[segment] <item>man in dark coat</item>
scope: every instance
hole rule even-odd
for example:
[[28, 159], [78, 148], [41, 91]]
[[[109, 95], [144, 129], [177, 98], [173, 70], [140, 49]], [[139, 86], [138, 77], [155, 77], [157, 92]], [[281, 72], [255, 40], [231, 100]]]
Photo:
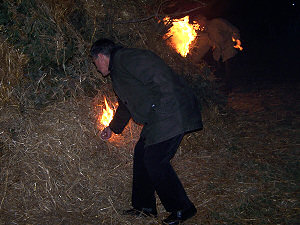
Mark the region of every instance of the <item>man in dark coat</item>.
[[140, 138], [135, 147], [134, 153], [132, 197], [132, 209], [126, 210], [123, 214], [157, 216], [155, 190], [166, 210], [171, 213], [164, 221], [165, 224], [177, 224], [195, 215], [197, 210], [189, 199], [176, 173], [169, 162], [174, 156], [185, 133], [202, 128], [201, 112], [195, 96], [182, 78], [174, 73], [170, 67], [159, 57], [151, 51], [131, 48], [124, 48], [107, 39], [100, 39], [93, 44], [91, 51], [94, 63], [104, 77], [110, 74], [114, 90], [119, 100], [119, 105], [112, 121], [101, 133], [101, 137], [105, 140], [111, 137], [112, 132], [118, 134], [122, 132], [130, 118], [143, 126]]

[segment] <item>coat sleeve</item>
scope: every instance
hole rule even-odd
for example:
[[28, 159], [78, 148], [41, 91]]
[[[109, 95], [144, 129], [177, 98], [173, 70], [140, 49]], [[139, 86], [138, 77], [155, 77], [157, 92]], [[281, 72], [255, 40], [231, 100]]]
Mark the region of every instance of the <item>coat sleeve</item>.
[[122, 101], [118, 100], [118, 103], [119, 105], [113, 118], [109, 125], [110, 129], [116, 134], [121, 134], [124, 129], [129, 121], [131, 117], [131, 115], [127, 108]]

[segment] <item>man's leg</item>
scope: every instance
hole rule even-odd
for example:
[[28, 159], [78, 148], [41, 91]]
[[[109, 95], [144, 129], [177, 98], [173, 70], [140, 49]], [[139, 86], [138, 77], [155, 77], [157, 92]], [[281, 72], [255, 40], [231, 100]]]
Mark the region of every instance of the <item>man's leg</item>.
[[144, 154], [145, 168], [146, 166], [149, 176], [150, 176], [156, 191], [161, 201], [165, 208], [169, 212], [174, 212], [188, 208], [194, 205], [188, 198], [184, 189], [176, 173], [170, 163], [170, 161], [174, 156], [181, 141], [183, 137], [183, 133], [166, 141], [153, 145], [147, 147]]
[[144, 162], [144, 155], [145, 151], [143, 138], [140, 138], [135, 147], [134, 152], [133, 175], [132, 198], [132, 204], [133, 208], [137, 209], [137, 210], [152, 209], [154, 214], [156, 213], [156, 206], [155, 191], [151, 180], [145, 167]]

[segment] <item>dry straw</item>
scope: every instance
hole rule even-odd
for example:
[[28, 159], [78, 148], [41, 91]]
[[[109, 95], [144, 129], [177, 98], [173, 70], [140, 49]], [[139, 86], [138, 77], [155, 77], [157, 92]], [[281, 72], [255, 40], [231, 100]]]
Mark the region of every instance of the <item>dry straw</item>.
[[[121, 215], [122, 209], [130, 207], [132, 156], [133, 147], [139, 136], [140, 127], [130, 122], [123, 134], [109, 142], [101, 140], [97, 126], [98, 105], [103, 105], [103, 92], [95, 99], [86, 97], [79, 99], [71, 99], [61, 102], [57, 102], [39, 110], [28, 110], [24, 113], [20, 113], [17, 107], [11, 106], [2, 107], [0, 113], [1, 172], [0, 205], [2, 224], [62, 224], [157, 224], [166, 214], [159, 201], [157, 206], [160, 214], [158, 219], [150, 219], [126, 217]], [[269, 130], [270, 126], [282, 123], [286, 111], [279, 111], [275, 114], [267, 113], [234, 116], [234, 112], [221, 112], [215, 107], [203, 111], [205, 126], [203, 131], [187, 134], [181, 144], [173, 163], [191, 199], [195, 203], [200, 213], [186, 224], [236, 223], [240, 224], [281, 223], [285, 221], [296, 221], [297, 209], [297, 181], [293, 173], [297, 173], [296, 141], [294, 139], [296, 131], [293, 127]], [[269, 212], [278, 212], [273, 218]], [[265, 121], [270, 118], [271, 123]]]
[[17, 104], [18, 100], [17, 89], [19, 88], [22, 82], [27, 82], [23, 75], [23, 71], [26, 66], [28, 61], [28, 57], [19, 50], [10, 45], [6, 40], [0, 39], [0, 59], [1, 57], [0, 66], [0, 105], [7, 103]]

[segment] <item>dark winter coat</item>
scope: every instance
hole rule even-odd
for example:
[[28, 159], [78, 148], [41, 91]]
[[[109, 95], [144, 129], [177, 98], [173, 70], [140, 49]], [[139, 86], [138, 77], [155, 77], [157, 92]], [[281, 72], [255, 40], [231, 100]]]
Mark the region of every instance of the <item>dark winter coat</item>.
[[198, 129], [202, 129], [202, 121], [201, 117], [200, 106], [191, 90], [182, 78], [174, 73], [169, 66], [167, 66], [163, 60], [151, 51], [138, 49], [121, 48], [114, 51], [111, 55], [109, 68], [114, 90], [119, 99], [119, 106], [113, 119], [109, 126], [114, 133], [121, 133], [129, 120], [131, 116], [135, 122], [144, 125], [141, 135], [145, 140], [146, 146], [158, 143], [169, 139], [179, 134]]

